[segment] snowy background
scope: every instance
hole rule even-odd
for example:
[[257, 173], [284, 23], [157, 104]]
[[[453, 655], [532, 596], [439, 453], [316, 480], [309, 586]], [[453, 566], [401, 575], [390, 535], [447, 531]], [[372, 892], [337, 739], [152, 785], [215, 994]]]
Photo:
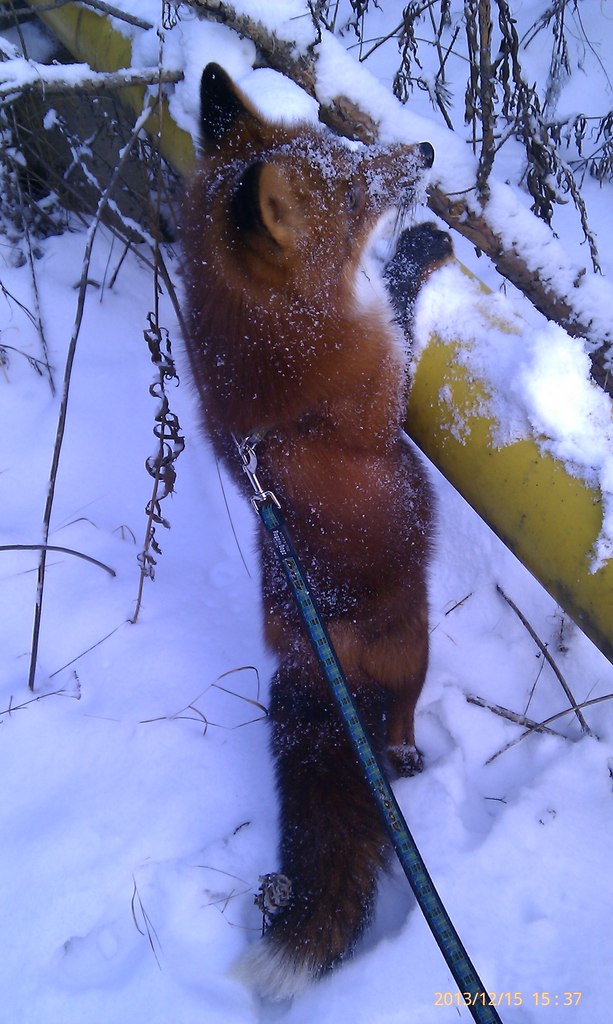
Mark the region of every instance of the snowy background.
[[[150, 480], [142, 464], [153, 449], [152, 423], [156, 404], [147, 391], [155, 375], [142, 334], [153, 299], [152, 275], [135, 252], [127, 256], [110, 288], [122, 251], [103, 227], [94, 246], [84, 318], [77, 349], [49, 543], [85, 552], [114, 569], [115, 575], [67, 554], [49, 553], [36, 691], [26, 689], [38, 560], [33, 551], [0, 551], [0, 772], [4, 783], [0, 805], [0, 1024], [201, 1024], [352, 1022], [433, 1024], [471, 1019], [466, 1007], [440, 1005], [456, 987], [398, 869], [383, 884], [377, 919], [354, 960], [289, 1005], [263, 1005], [228, 973], [233, 959], [261, 929], [253, 898], [260, 873], [276, 868], [276, 816], [264, 710], [272, 662], [261, 642], [254, 517], [247, 502], [224, 481], [198, 431], [194, 399], [185, 383], [169, 394], [186, 438], [175, 493], [163, 509], [173, 528], [156, 533], [163, 550], [136, 624], [132, 626]], [[511, 597], [550, 650], [579, 702], [613, 693], [613, 668], [434, 469], [439, 508], [438, 540], [431, 575], [432, 666], [417, 714], [417, 735], [427, 766], [422, 776], [397, 783], [394, 789], [436, 884], [489, 992], [512, 994], [498, 1009], [504, 1022], [568, 1021], [574, 1024], [605, 1024], [613, 1015], [610, 854], [613, 757], [613, 703], [605, 701], [585, 710], [593, 737], [583, 737], [572, 713], [552, 723], [557, 734], [522, 736], [522, 728], [466, 701], [469, 694], [541, 721], [569, 707], [557, 679], [497, 586]], [[0, 368], [0, 545], [35, 544], [39, 538], [59, 406], [47, 383], [17, 351]], [[175, 118], [194, 131], [198, 74], [210, 58], [222, 62], [269, 114], [314, 116], [313, 102], [269, 70], [252, 71], [253, 47], [227, 30], [185, 16], [165, 39], [165, 64], [185, 67], [186, 79], [173, 100]], [[380, 76], [381, 92], [369, 89], [338, 43], [329, 43], [325, 71], [379, 106], [385, 130], [434, 141], [439, 179], [459, 189], [474, 169], [465, 143], [436, 124], [427, 99], [417, 94], [404, 111], [389, 96], [390, 61], [383, 50], [370, 68]], [[86, 233], [75, 224], [71, 232], [41, 242], [37, 270], [40, 309], [58, 382], [74, 324]], [[2, 344], [39, 357], [37, 333], [26, 311], [35, 308], [29, 268], [16, 265], [12, 241], [0, 239], [0, 328]], [[612, 273], [611, 188], [586, 179], [584, 189], [605, 273]], [[560, 110], [611, 102], [611, 83], [603, 74], [575, 72], [559, 98]], [[610, 59], [613, 25], [604, 4], [579, 3], [598, 60]], [[571, 262], [586, 263], [572, 209], [561, 208], [557, 228]], [[445, 307], [454, 279], [440, 277], [429, 284], [422, 308]], [[585, 382], [587, 362], [580, 342], [559, 346], [573, 376]], [[547, 361], [535, 357], [526, 409], [540, 390], [551, 398]], [[156, 61], [158, 38], [153, 31], [134, 39], [134, 64]], [[174, 339], [181, 379], [185, 377], [175, 313], [164, 294], [159, 318]], [[460, 240], [458, 253], [496, 292], [500, 279]], [[548, 332], [525, 300], [506, 288], [508, 309], [521, 311], [539, 336]], [[279, 21], [300, 4], [243, 5]], [[564, 443], [564, 414], [577, 411], [565, 396], [554, 419]], [[515, 4], [526, 25], [545, 4]], [[536, 75], [545, 73], [538, 46], [528, 54]], [[157, 23], [160, 5], [149, 1], [138, 6]], [[581, 993], [577, 1005], [564, 1006], [564, 992]], [[171, 247], [165, 255], [176, 280], [176, 255]], [[537, 1005], [536, 993], [550, 993], [551, 1006]], [[586, 427], [585, 464], [590, 462], [590, 427]], [[607, 415], [599, 403], [598, 437]], [[508, 171], [520, 155], [510, 147]]]

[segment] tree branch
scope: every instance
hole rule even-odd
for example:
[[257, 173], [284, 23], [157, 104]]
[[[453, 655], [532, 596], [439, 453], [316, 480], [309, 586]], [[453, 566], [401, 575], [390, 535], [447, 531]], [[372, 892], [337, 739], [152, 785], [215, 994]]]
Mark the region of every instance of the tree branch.
[[[80, 0], [83, 4], [104, 14], [112, 16], [136, 27], [146, 30], [154, 27], [150, 22], [123, 11], [115, 6], [100, 0]], [[65, 6], [70, 0], [56, 0], [45, 5], [37, 7], [39, 12], [53, 11]], [[10, 13], [16, 18], [23, 15], [31, 15], [31, 10], [29, 6], [17, 7], [12, 3]], [[8, 0], [0, 0], [0, 5], [8, 2]]]

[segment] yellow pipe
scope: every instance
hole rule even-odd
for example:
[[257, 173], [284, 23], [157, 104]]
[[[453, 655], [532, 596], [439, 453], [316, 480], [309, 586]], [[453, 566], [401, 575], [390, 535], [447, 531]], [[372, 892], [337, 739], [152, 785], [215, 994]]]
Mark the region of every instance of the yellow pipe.
[[[483, 413], [484, 381], [475, 380], [458, 359], [462, 344], [432, 336], [416, 367], [408, 414], [407, 430], [431, 460], [611, 661], [613, 657], [613, 563], [611, 559], [595, 572], [590, 572], [590, 558], [602, 524], [601, 495], [570, 475], [561, 462], [541, 452], [534, 440], [521, 440], [498, 449], [491, 444], [496, 421]], [[58, 10], [39, 11], [39, 15], [78, 60], [86, 61], [95, 70], [114, 71], [131, 65], [131, 42], [95, 11], [68, 3]], [[164, 104], [160, 144], [162, 153], [181, 174], [188, 176], [196, 163], [191, 136], [175, 125]], [[122, 96], [138, 114], [143, 108], [144, 87], [122, 89]], [[462, 441], [455, 436], [453, 420], [460, 414], [464, 426]], [[44, 7], [48, 0], [27, 0], [32, 8]], [[157, 134], [160, 121], [154, 114], [151, 133]], [[439, 401], [441, 389], [445, 389], [446, 402]], [[480, 311], [487, 318], [487, 301]], [[514, 334], [518, 328], [507, 326]]]
[[[467, 343], [431, 335], [416, 367], [408, 410], [407, 429], [421, 449], [608, 658], [613, 662], [613, 559], [606, 562], [596, 572], [590, 572], [590, 563], [602, 524], [602, 494], [569, 474], [561, 461], [540, 450], [536, 441], [526, 438], [498, 448], [491, 441], [499, 432], [495, 418], [482, 412], [489, 393], [486, 384], [467, 369], [459, 355]], [[517, 344], [522, 345], [522, 331], [516, 321], [506, 329], [517, 336]], [[489, 314], [492, 333], [506, 326]], [[487, 302], [482, 302], [479, 311], [482, 319], [488, 320]], [[454, 426], [462, 423], [461, 438]]]

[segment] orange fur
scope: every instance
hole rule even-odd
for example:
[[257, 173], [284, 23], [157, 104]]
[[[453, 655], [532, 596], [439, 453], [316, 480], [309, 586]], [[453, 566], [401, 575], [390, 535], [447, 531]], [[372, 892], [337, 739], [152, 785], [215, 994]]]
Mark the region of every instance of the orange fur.
[[[275, 491], [348, 679], [379, 751], [387, 750], [397, 769], [407, 774], [420, 768], [412, 719], [426, 671], [428, 652], [426, 573], [433, 503], [421, 462], [400, 435], [408, 389], [407, 360], [389, 302], [374, 288], [370, 302], [356, 297], [365, 247], [381, 215], [395, 204], [409, 204], [433, 152], [428, 145], [355, 148], [309, 125], [286, 127], [266, 122], [220, 68], [209, 64], [202, 81], [203, 156], [186, 198], [184, 218], [185, 281], [189, 312], [188, 350], [208, 436], [232, 473], [242, 477], [231, 436], [267, 431], [258, 451], [261, 479]], [[347, 955], [367, 921], [387, 847], [385, 833], [345, 737], [274, 555], [263, 537], [262, 556], [266, 639], [280, 660], [272, 686], [271, 713], [281, 815], [281, 870], [292, 879], [295, 894], [289, 907], [275, 917], [263, 941], [248, 956], [257, 987], [274, 997], [291, 993]]]

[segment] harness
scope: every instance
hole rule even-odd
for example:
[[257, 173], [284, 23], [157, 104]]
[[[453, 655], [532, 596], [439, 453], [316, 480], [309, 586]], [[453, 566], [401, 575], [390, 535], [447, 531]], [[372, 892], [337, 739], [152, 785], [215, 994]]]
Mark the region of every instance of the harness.
[[420, 907], [457, 985], [460, 993], [476, 1024], [502, 1024], [495, 1008], [496, 996], [487, 993], [433, 883], [394, 795], [366, 733], [342, 669], [303, 572], [293, 543], [281, 513], [281, 506], [273, 491], [263, 489], [257, 476], [256, 446], [263, 438], [263, 433], [253, 433], [241, 441], [234, 439], [243, 468], [253, 488], [251, 503], [271, 537], [273, 545], [297, 605], [307, 633], [366, 779], [397, 856]]

